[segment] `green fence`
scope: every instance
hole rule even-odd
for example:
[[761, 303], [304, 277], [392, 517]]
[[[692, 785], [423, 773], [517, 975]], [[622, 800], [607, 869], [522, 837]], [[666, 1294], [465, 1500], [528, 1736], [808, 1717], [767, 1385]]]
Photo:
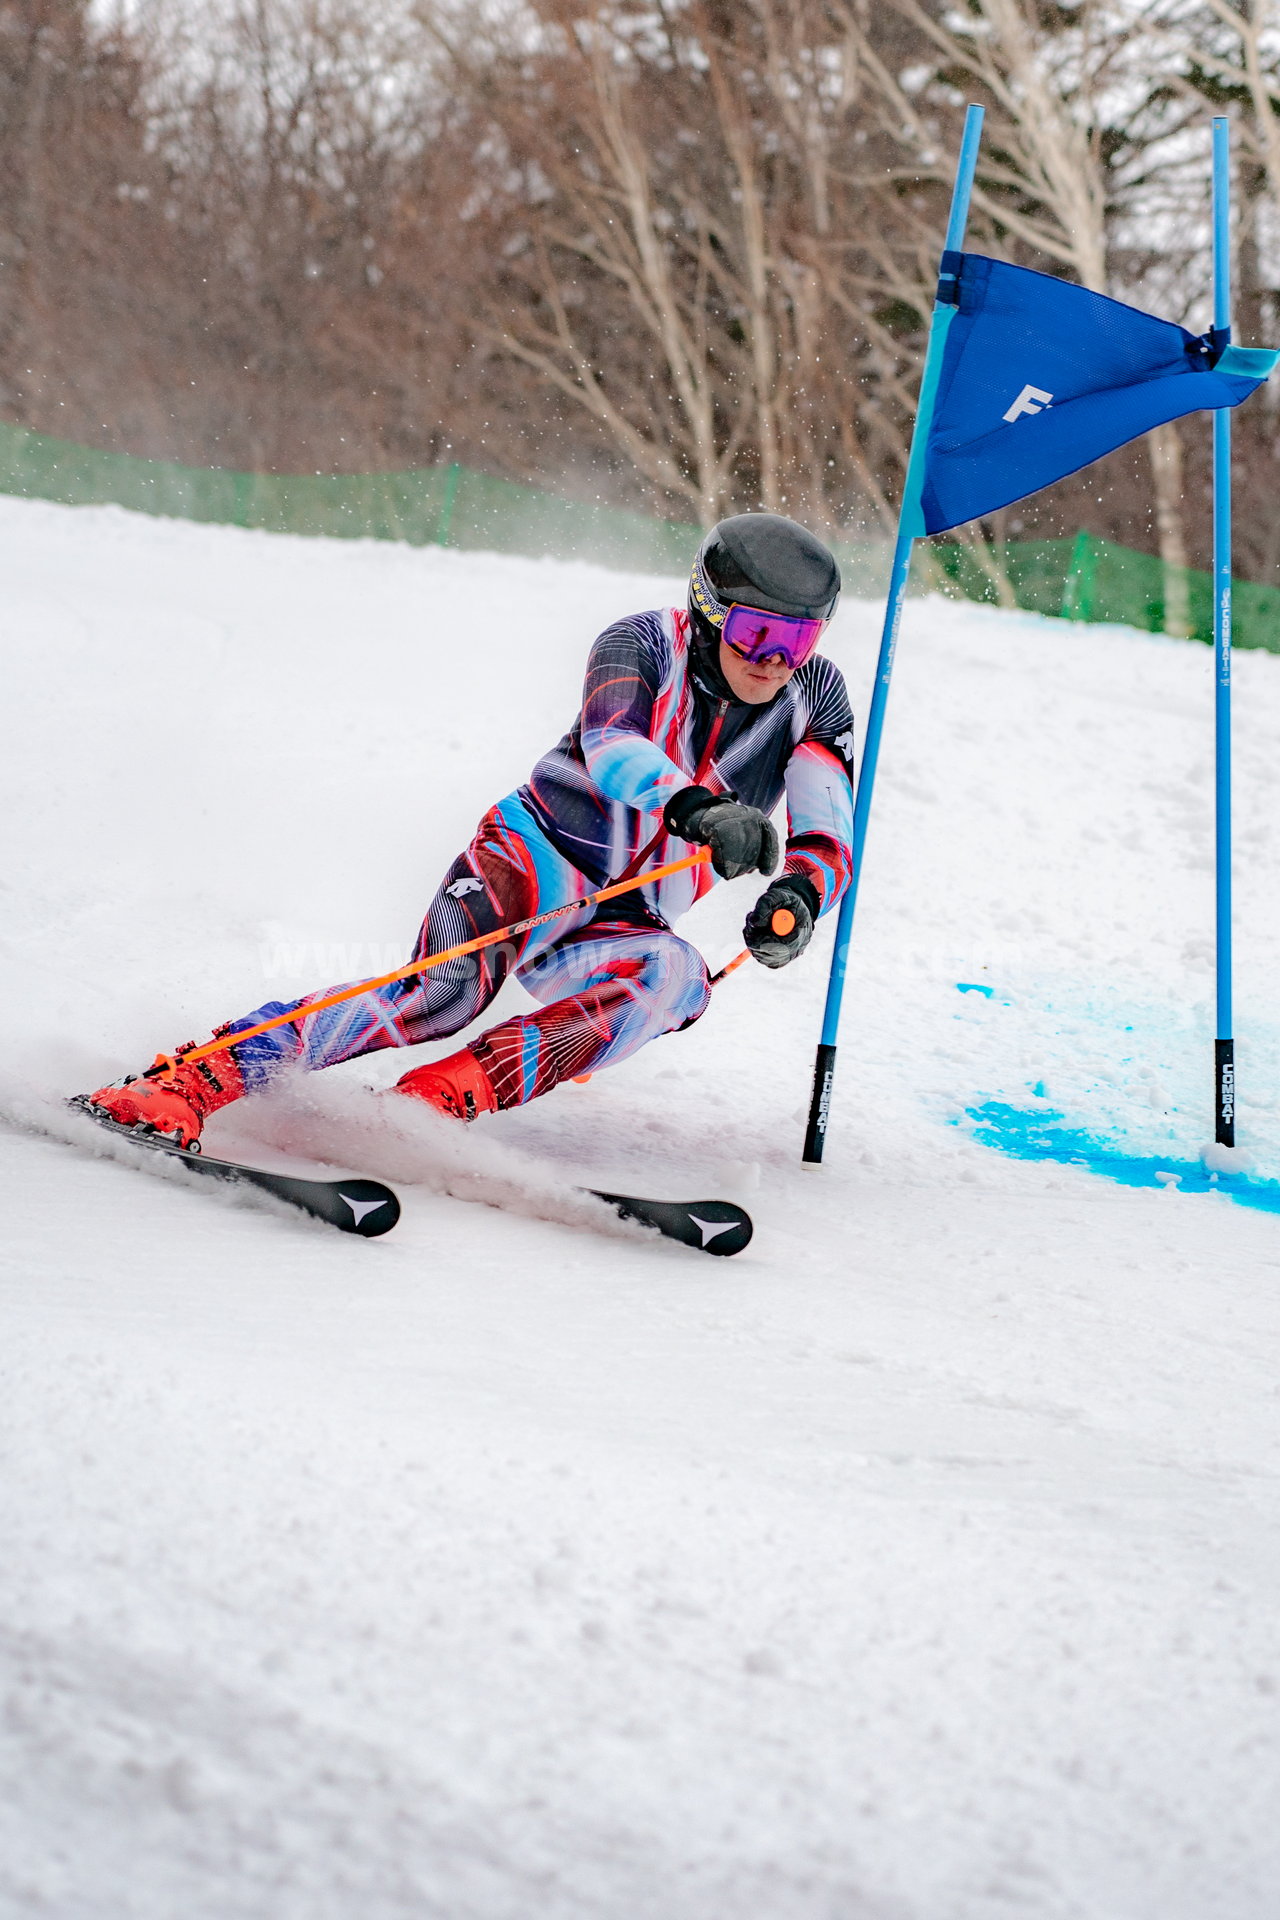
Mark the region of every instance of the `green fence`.
[[647, 571], [684, 571], [696, 530], [634, 512], [568, 500], [453, 464], [430, 469], [355, 475], [275, 475], [192, 468], [91, 449], [0, 423], [0, 492], [70, 504], [114, 504], [156, 515], [292, 534], [384, 539], [541, 556], [580, 557]]
[[[578, 558], [637, 571], [678, 574], [687, 568], [699, 528], [608, 506], [571, 500], [454, 464], [424, 470], [356, 475], [274, 475], [191, 468], [92, 449], [0, 423], [0, 492], [69, 504], [115, 504], [152, 514], [292, 534], [384, 539], [526, 555]], [[1066, 619], [1120, 622], [1153, 631], [1165, 630], [1165, 570], [1156, 558], [1081, 533], [1076, 539], [1013, 543], [993, 551], [1018, 606]], [[912, 580], [917, 592], [942, 584], [972, 600], [999, 602], [998, 588], [967, 546], [940, 539], [918, 550]], [[1232, 631], [1237, 645], [1280, 651], [1280, 590], [1237, 581]], [[885, 592], [889, 570], [888, 541], [836, 541], [847, 593], [875, 598]], [[1189, 626], [1196, 638], [1212, 639], [1212, 582], [1209, 573], [1186, 571]]]
[[[637, 512], [568, 499], [454, 464], [428, 469], [358, 475], [271, 475], [194, 468], [92, 449], [0, 423], [0, 492], [70, 504], [114, 504], [157, 515], [285, 533], [394, 540], [543, 557], [580, 558], [609, 566], [659, 573], [683, 574], [701, 535], [697, 525], [663, 520]], [[887, 583], [889, 548], [884, 541], [844, 542], [838, 549], [849, 592], [876, 595]]]
[[[1073, 539], [1013, 543], [993, 551], [993, 559], [1002, 564], [1017, 604], [1024, 609], [1073, 620], [1115, 622], [1158, 633], [1166, 630], [1166, 570], [1158, 558], [1081, 532]], [[1280, 653], [1280, 589], [1238, 580], [1233, 585], [1233, 644]], [[954, 542], [936, 541], [932, 558], [963, 597], [997, 602], [998, 590], [968, 549]], [[1213, 642], [1213, 579], [1207, 571], [1181, 569], [1190, 638]]]

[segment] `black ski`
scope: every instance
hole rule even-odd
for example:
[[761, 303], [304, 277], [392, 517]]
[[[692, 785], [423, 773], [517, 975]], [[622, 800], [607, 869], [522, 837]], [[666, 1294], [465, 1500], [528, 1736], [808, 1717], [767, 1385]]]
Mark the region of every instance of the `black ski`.
[[746, 1211], [732, 1203], [715, 1199], [686, 1202], [662, 1201], [590, 1190], [599, 1198], [616, 1208], [621, 1217], [635, 1219], [668, 1237], [713, 1255], [729, 1256], [744, 1250], [753, 1236], [753, 1223]]
[[[143, 1150], [158, 1153], [208, 1178], [257, 1188], [348, 1233], [373, 1238], [392, 1230], [401, 1215], [396, 1193], [379, 1182], [355, 1177], [333, 1181], [309, 1180], [209, 1157], [198, 1151], [184, 1150], [158, 1135], [143, 1134], [116, 1122], [93, 1107], [84, 1095], [67, 1103], [106, 1131]], [[744, 1209], [723, 1200], [675, 1202], [589, 1190], [627, 1219], [633, 1219], [681, 1243], [717, 1256], [733, 1255], [744, 1249], [752, 1238], [753, 1223]]]
[[223, 1182], [255, 1187], [343, 1231], [366, 1237], [379, 1237], [395, 1226], [400, 1216], [400, 1203], [392, 1190], [379, 1182], [356, 1177], [334, 1181], [308, 1180], [217, 1159], [183, 1149], [158, 1136], [143, 1134], [117, 1123], [94, 1108], [84, 1095], [67, 1103], [107, 1131], [137, 1147], [176, 1160], [194, 1172]]

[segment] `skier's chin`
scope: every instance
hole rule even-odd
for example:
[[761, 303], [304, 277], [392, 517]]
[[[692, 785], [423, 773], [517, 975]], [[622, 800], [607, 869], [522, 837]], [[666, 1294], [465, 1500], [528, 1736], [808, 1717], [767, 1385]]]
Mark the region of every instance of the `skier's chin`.
[[773, 699], [792, 677], [791, 669], [774, 666], [753, 665], [737, 655], [721, 641], [720, 660], [721, 671], [735, 697], [746, 704], [764, 704]]

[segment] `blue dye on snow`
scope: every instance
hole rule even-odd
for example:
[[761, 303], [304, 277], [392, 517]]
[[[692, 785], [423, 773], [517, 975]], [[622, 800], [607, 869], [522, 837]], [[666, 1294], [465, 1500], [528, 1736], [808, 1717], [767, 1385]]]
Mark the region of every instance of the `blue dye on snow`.
[[959, 982], [956, 989], [962, 993], [977, 992], [989, 999], [993, 997], [994, 990], [991, 986], [980, 983]]
[[1280, 1215], [1280, 1182], [1236, 1171], [1212, 1172], [1199, 1161], [1165, 1155], [1143, 1156], [1124, 1153], [1113, 1140], [1064, 1125], [1064, 1114], [1048, 1109], [1028, 1111], [995, 1100], [967, 1109], [975, 1140], [1009, 1156], [1029, 1160], [1047, 1160], [1081, 1167], [1126, 1186], [1147, 1188], [1176, 1187], [1180, 1192], [1221, 1193], [1238, 1203]]

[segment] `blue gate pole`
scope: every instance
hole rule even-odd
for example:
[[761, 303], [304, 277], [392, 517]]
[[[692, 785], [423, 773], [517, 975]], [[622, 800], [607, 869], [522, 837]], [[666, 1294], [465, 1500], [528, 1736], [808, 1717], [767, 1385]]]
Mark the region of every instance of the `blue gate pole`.
[[[823, 1159], [835, 1065], [842, 997], [886, 705], [907, 585], [914, 539], [924, 531], [921, 503], [927, 447], [946, 339], [956, 306], [936, 301], [933, 309], [896, 539], [875, 680], [854, 807], [852, 876], [840, 908], [820, 1042], [818, 1046], [803, 1160], [816, 1165]], [[962, 252], [984, 115], [981, 106], [968, 106], [944, 246], [949, 254]]]
[[[1231, 412], [1224, 407], [1213, 413], [1213, 488], [1215, 716], [1216, 1010], [1215, 1069], [1215, 1137], [1218, 1145], [1235, 1146], [1235, 1078], [1232, 991], [1231, 685], [1232, 645]], [[1213, 322], [1215, 330], [1229, 335], [1231, 319], [1230, 266], [1230, 159], [1228, 118], [1220, 115], [1213, 120]]]

